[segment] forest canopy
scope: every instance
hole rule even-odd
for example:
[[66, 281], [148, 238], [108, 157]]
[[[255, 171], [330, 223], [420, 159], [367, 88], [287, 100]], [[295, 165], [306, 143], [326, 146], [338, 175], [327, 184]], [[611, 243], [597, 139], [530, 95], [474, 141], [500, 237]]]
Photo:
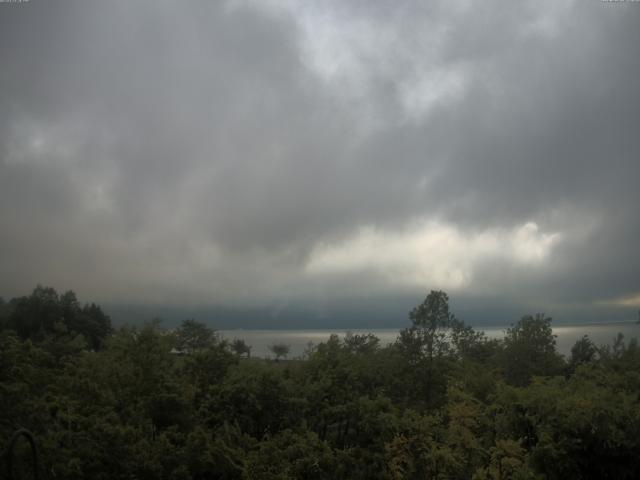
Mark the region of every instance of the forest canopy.
[[[489, 339], [451, 313], [447, 293], [434, 290], [409, 313], [409, 323], [393, 344], [383, 347], [374, 335], [333, 336], [307, 350], [304, 359], [272, 361], [250, 357], [250, 346], [238, 341], [227, 343], [205, 324], [189, 318], [176, 330], [164, 330], [160, 321], [113, 329], [109, 318], [97, 304], [80, 304], [73, 292], [58, 294], [53, 288], [38, 286], [30, 295], [0, 302], [0, 437], [5, 443], [19, 427], [32, 431], [38, 445], [40, 478], [95, 479], [562, 479], [636, 479], [640, 466], [640, 352], [636, 340], [619, 337], [611, 347], [594, 345], [587, 336], [577, 341], [568, 359], [558, 354], [549, 318], [541, 314], [524, 316], [507, 329], [503, 340]], [[20, 446], [14, 468], [17, 475], [31, 468], [25, 444]], [[276, 344], [281, 359], [288, 354]]]

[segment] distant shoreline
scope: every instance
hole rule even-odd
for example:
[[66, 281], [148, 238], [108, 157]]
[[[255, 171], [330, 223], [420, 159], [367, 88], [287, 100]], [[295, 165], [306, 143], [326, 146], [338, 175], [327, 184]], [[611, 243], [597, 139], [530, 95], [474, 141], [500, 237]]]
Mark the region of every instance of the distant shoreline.
[[[266, 332], [281, 331], [312, 332], [325, 331], [334, 333], [339, 332], [386, 331], [398, 331], [411, 326], [409, 324], [399, 327], [356, 327], [352, 328], [346, 327], [338, 327], [334, 328], [330, 327], [307, 328], [285, 328], [281, 327], [265, 328], [224, 328], [216, 329], [217, 331], [234, 332]], [[623, 325], [636, 325], [640, 326], [637, 321], [618, 321], [580, 322], [576, 323], [552, 322], [552, 328], [565, 327], [594, 326]], [[479, 325], [467, 324], [477, 331], [482, 331], [486, 329], [492, 329], [507, 328], [516, 323], [515, 321], [508, 324]]]
[[[331, 335], [343, 336], [350, 332], [354, 334], [372, 334], [379, 338], [381, 347], [395, 342], [401, 330], [409, 325], [401, 328], [356, 328], [276, 329], [223, 329], [217, 330], [221, 337], [227, 340], [242, 339], [252, 348], [252, 356], [265, 358], [270, 356], [269, 346], [278, 343], [284, 343], [291, 347], [291, 359], [302, 355], [310, 342], [315, 345], [327, 341]], [[635, 322], [619, 322], [605, 322], [573, 324], [552, 324], [553, 333], [557, 338], [557, 346], [558, 352], [564, 355], [570, 355], [571, 349], [575, 342], [584, 335], [588, 335], [596, 345], [610, 345], [618, 333], [622, 333], [627, 339], [640, 337], [640, 326]], [[484, 333], [488, 338], [499, 339], [503, 337], [510, 325], [495, 325], [491, 326], [473, 327], [476, 331]]]

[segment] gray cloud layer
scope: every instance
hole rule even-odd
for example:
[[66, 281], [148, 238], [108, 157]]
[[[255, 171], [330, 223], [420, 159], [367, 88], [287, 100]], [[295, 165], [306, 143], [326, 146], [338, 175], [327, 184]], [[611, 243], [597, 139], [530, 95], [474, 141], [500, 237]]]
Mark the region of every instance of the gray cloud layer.
[[389, 2], [151, 2], [35, 1], [22, 4], [0, 4], [0, 291], [7, 296], [23, 293], [38, 282], [76, 290], [84, 297], [113, 301], [239, 305], [373, 295], [413, 295], [442, 286], [463, 295], [485, 295], [568, 306], [640, 295], [638, 243], [640, 228], [638, 181], [640, 177], [639, 4], [595, 2], [434, 2], [397, 5]]

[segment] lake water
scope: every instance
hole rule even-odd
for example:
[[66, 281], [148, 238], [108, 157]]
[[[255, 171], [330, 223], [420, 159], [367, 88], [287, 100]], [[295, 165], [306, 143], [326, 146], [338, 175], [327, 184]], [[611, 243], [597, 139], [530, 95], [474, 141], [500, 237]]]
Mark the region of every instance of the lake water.
[[[276, 343], [284, 343], [291, 347], [289, 358], [299, 357], [303, 354], [309, 342], [316, 344], [327, 341], [331, 334], [337, 334], [342, 337], [349, 331], [355, 334], [365, 334], [370, 333], [378, 337], [382, 345], [387, 345], [395, 341], [400, 329], [357, 329], [347, 330], [325, 329], [301, 330], [239, 330], [220, 330], [221, 337], [228, 340], [243, 339], [252, 349], [252, 356], [268, 358], [273, 356], [267, 347]], [[553, 332], [556, 336], [557, 348], [560, 353], [568, 356], [574, 343], [585, 334], [597, 345], [612, 344], [613, 340], [619, 332], [623, 334], [626, 340], [640, 337], [640, 325], [633, 323], [601, 323], [599, 324], [567, 325], [553, 326]], [[507, 327], [503, 326], [493, 327], [473, 327], [477, 330], [482, 330], [490, 338], [502, 338]]]

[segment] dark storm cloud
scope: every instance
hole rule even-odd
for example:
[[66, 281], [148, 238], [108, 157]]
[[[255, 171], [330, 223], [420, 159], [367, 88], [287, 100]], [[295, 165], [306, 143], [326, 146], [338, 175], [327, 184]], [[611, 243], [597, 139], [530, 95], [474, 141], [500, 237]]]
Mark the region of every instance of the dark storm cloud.
[[[6, 296], [22, 293], [40, 281], [99, 299], [236, 304], [250, 301], [283, 303], [302, 298], [322, 301], [372, 291], [382, 295], [411, 295], [442, 284], [469, 296], [500, 292], [505, 297], [554, 302], [589, 302], [631, 296], [639, 291], [637, 246], [640, 230], [637, 180], [640, 176], [640, 96], [637, 90], [640, 5], [595, 2], [438, 2], [395, 5], [385, 2], [288, 3], [238, 2], [32, 2], [0, 5], [0, 219], [0, 288]], [[427, 255], [420, 246], [433, 244], [434, 259], [417, 258], [414, 267], [405, 255]]]

